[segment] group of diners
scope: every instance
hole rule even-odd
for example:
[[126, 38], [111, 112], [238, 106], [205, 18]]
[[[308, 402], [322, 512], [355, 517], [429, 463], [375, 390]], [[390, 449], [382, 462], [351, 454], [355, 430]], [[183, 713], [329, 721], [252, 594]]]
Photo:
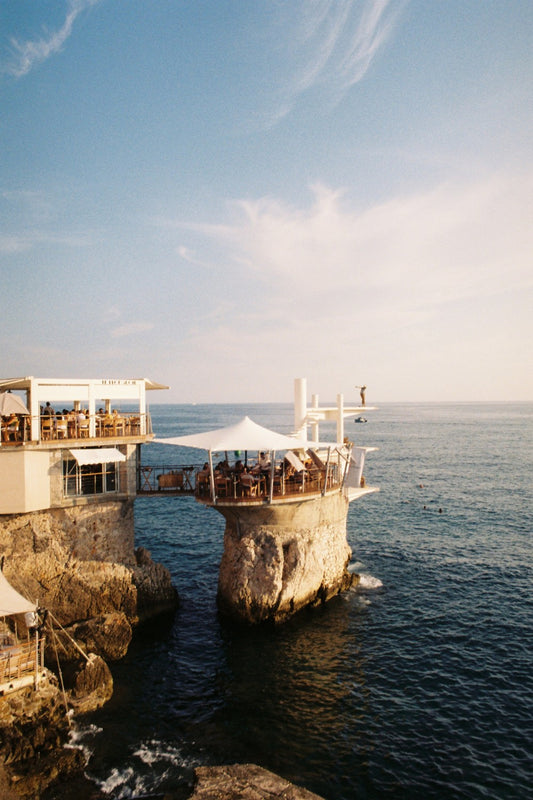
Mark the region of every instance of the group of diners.
[[24, 431], [24, 416], [13, 413], [7, 415], [2, 415], [1, 422], [1, 438], [3, 443], [20, 440]]
[[[56, 412], [48, 401], [43, 409], [41, 407], [41, 434], [43, 439], [51, 439], [84, 438], [89, 437], [90, 425], [90, 415], [89, 410], [85, 408], [64, 409]], [[95, 416], [95, 436], [121, 435], [125, 433], [128, 420], [120, 415], [116, 407], [112, 412], [99, 408]]]
[[[259, 496], [266, 495], [270, 490], [270, 485], [273, 477], [274, 483], [273, 490], [275, 494], [299, 490], [307, 480], [308, 484], [318, 480], [318, 469], [311, 458], [300, 459], [296, 454], [289, 452], [273, 466], [269, 452], [260, 451], [256, 461], [250, 465], [238, 458], [232, 466], [227, 459], [219, 461], [213, 468], [214, 485], [216, 496], [236, 497]], [[202, 496], [210, 493], [210, 470], [209, 463], [205, 462], [202, 469], [196, 474], [196, 492]]]

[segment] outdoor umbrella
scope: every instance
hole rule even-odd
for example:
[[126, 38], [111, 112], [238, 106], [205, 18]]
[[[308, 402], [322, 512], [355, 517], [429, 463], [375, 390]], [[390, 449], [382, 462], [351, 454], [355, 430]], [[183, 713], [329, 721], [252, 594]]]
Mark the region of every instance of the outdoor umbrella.
[[0, 393], [0, 415], [8, 415], [13, 413], [18, 414], [24, 414], [28, 416], [29, 412], [26, 406], [20, 397], [10, 392]]

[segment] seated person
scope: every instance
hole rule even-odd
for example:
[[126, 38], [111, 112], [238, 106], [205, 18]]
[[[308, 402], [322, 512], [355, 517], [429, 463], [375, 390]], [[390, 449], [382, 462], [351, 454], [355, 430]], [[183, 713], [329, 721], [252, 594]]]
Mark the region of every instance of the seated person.
[[197, 490], [201, 493], [207, 493], [209, 485], [209, 481], [210, 471], [208, 462], [205, 462], [202, 469], [198, 471], [196, 478], [196, 484]]
[[245, 467], [239, 478], [239, 482], [245, 494], [250, 493], [255, 486], [256, 480], [253, 474]]
[[19, 428], [19, 421], [18, 417], [15, 413], [11, 413], [7, 419], [5, 416], [2, 422], [2, 428], [3, 440], [5, 441], [16, 440]]
[[284, 474], [286, 479], [291, 479], [295, 477], [296, 471], [293, 465], [286, 459], [284, 459], [283, 466]]

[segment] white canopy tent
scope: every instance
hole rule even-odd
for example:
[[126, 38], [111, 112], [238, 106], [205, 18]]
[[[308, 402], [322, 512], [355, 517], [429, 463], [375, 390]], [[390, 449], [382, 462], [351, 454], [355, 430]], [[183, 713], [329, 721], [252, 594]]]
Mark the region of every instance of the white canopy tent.
[[177, 437], [158, 439], [154, 439], [157, 443], [178, 445], [206, 450], [212, 452], [235, 451], [239, 450], [262, 451], [290, 450], [317, 446], [317, 443], [307, 441], [303, 439], [275, 432], [259, 425], [246, 416], [236, 424], [219, 429]]
[[0, 570], [0, 617], [33, 612], [37, 611], [37, 605], [29, 601], [16, 591], [9, 583], [2, 572]]
[[[233, 425], [218, 429], [177, 437], [154, 439], [156, 443], [182, 446], [207, 450], [209, 457], [213, 501], [216, 500], [214, 489], [212, 452], [245, 451], [271, 452], [275, 456], [276, 451], [284, 451], [288, 453], [294, 450], [304, 450], [321, 447], [328, 449], [328, 461], [330, 449], [342, 447], [334, 442], [321, 443], [290, 435], [281, 434], [261, 426], [247, 416]], [[271, 466], [273, 478], [275, 460], [273, 456]], [[271, 487], [270, 501], [272, 501], [273, 479], [270, 483]], [[300, 468], [304, 468], [299, 459], [295, 458]]]

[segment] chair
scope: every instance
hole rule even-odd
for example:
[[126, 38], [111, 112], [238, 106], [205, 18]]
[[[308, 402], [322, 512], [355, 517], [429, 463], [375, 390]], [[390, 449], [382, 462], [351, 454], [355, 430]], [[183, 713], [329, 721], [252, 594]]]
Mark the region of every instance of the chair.
[[239, 481], [241, 489], [243, 496], [257, 496], [257, 490], [258, 486], [253, 476], [249, 473], [242, 473], [240, 476]]
[[112, 436], [114, 432], [114, 421], [111, 415], [106, 415], [103, 419], [103, 436]]
[[224, 497], [228, 497], [230, 494], [230, 490], [231, 482], [229, 478], [218, 476], [220, 477], [215, 477], [215, 491], [217, 496]]
[[66, 419], [62, 418], [58, 418], [56, 421], [56, 431], [58, 439], [67, 439], [67, 423]]
[[78, 421], [78, 434], [79, 438], [89, 438], [89, 420], [84, 419]]
[[47, 440], [51, 439], [53, 428], [53, 421], [51, 417], [44, 417], [41, 422], [41, 431], [43, 440]]
[[273, 495], [281, 495], [285, 493], [284, 478], [282, 471], [274, 473], [273, 490]]

